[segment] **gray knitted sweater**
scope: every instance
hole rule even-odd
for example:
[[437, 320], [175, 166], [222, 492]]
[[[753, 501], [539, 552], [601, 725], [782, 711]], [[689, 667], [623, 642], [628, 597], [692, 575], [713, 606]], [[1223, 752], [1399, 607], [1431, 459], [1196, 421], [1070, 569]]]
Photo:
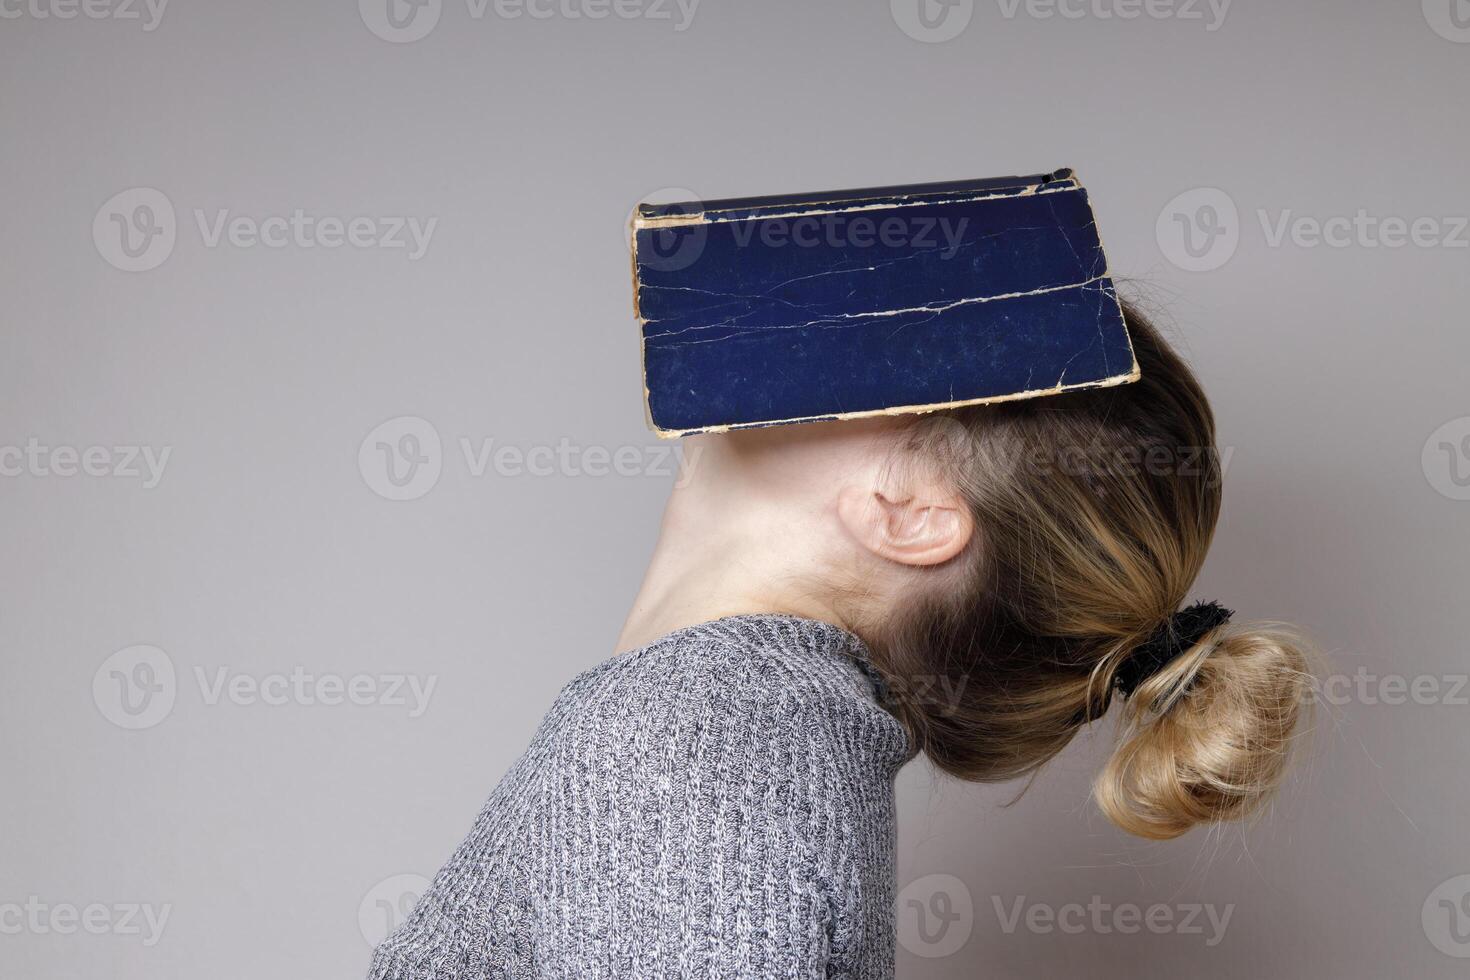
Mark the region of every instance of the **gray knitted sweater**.
[[527, 750], [492, 793], [471, 830], [403, 925], [376, 949], [369, 980], [444, 980], [506, 978], [886, 978], [894, 975], [894, 775], [912, 753], [902, 727], [879, 704], [879, 684], [858, 638], [830, 624], [781, 616], [739, 616], [680, 630], [577, 676], [558, 696]]

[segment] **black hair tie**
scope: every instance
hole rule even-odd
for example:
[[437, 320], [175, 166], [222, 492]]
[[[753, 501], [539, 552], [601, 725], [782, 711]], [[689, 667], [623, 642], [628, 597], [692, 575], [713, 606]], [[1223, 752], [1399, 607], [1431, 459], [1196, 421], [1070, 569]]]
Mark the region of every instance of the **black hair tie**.
[[1201, 601], [1176, 612], [1144, 643], [1136, 648], [1118, 668], [1115, 674], [1115, 683], [1122, 696], [1129, 699], [1140, 685], [1159, 672], [1172, 660], [1195, 645], [1206, 635], [1231, 619], [1234, 612], [1213, 601]]

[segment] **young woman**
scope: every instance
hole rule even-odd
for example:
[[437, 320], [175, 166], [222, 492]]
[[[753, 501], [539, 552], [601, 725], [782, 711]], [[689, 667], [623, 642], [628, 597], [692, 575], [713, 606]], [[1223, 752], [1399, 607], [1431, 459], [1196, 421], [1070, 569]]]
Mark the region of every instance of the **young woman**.
[[1253, 812], [1280, 779], [1308, 681], [1301, 647], [1286, 633], [1233, 625], [1215, 603], [1180, 608], [1206, 555], [1220, 505], [1221, 479], [1209, 406], [1191, 373], [1136, 311], [1127, 313], [1142, 379], [1130, 385], [928, 415], [788, 426], [692, 438], [693, 476], [673, 493], [653, 560], [613, 658], [574, 679], [556, 700], [528, 749], [490, 796], [474, 827], [407, 920], [375, 953], [371, 978], [888, 978], [894, 973], [894, 774], [919, 751], [960, 779], [1005, 780], [1032, 773], [1120, 701], [1121, 741], [1095, 786], [1100, 808], [1123, 829], [1155, 839]]

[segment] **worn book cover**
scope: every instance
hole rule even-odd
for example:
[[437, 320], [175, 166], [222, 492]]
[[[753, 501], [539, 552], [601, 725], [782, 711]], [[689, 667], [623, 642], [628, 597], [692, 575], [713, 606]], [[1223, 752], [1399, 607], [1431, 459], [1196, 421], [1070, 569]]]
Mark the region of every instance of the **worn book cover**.
[[642, 335], [646, 407], [650, 425], [661, 436], [818, 420], [917, 412], [1045, 395], [1136, 380], [1138, 372], [1086, 191], [1070, 169], [1047, 174], [834, 192], [638, 206], [632, 226], [635, 308]]

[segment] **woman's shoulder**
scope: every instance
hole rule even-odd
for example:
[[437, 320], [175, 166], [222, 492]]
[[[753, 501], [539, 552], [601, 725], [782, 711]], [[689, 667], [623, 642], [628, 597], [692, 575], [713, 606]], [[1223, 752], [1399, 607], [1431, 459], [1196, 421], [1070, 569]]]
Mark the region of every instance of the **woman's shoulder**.
[[895, 810], [892, 777], [901, 756], [898, 724], [882, 712], [854, 659], [843, 651], [854, 641], [836, 629], [762, 619], [756, 622], [723, 620], [678, 631], [580, 674], [565, 690], [531, 765], [529, 861], [546, 895], [590, 896], [599, 900], [549, 902], [546, 914], [558, 934], [577, 938], [583, 949], [611, 950], [621, 963], [647, 963], [652, 952], [679, 966], [678, 976], [790, 976], [827, 975], [821, 965], [867, 955], [867, 937], [883, 937], [881, 916], [890, 908]]

